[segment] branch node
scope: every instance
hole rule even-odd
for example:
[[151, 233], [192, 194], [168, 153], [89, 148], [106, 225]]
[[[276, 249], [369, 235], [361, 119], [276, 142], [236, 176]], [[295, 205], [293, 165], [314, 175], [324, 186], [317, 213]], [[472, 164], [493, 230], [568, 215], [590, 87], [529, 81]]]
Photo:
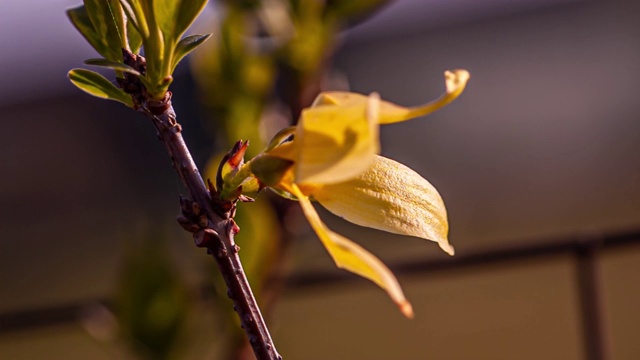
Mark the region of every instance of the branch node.
[[217, 232], [209, 228], [204, 228], [206, 229], [201, 229], [194, 234], [194, 242], [197, 247], [205, 247], [209, 248], [215, 240], [219, 235]]
[[181, 215], [177, 217], [177, 221], [180, 226], [185, 230], [190, 233], [194, 233], [200, 230], [200, 227], [195, 224], [189, 219], [186, 217], [182, 215]]
[[202, 214], [202, 210], [200, 206], [197, 202], [191, 202], [191, 210], [194, 216], [199, 216]]
[[197, 247], [204, 247], [206, 243], [206, 236], [204, 232], [205, 231], [199, 230], [193, 234], [194, 242]]
[[217, 191], [210, 178], [207, 178], [207, 186], [208, 190], [212, 196], [215, 194], [217, 194]]
[[214, 230], [210, 228], [207, 228], [203, 230], [206, 235], [212, 238], [216, 238], [219, 237], [219, 234]]
[[[234, 235], [236, 235], [240, 230], [239, 226], [237, 225], [233, 219], [230, 219], [228, 230]], [[239, 248], [238, 249], [239, 251]]]
[[[157, 116], [162, 115], [169, 111], [172, 106], [171, 101], [172, 93], [169, 91], [167, 91], [162, 99], [158, 100], [154, 100], [150, 99], [146, 101], [146, 106], [149, 111], [153, 114]], [[168, 116], [169, 122], [172, 127], [178, 123], [175, 118], [175, 114]], [[173, 111], [169, 112], [173, 114]]]
[[209, 220], [208, 219], [205, 214], [201, 214], [198, 218], [198, 225], [202, 228], [206, 228], [208, 225]]

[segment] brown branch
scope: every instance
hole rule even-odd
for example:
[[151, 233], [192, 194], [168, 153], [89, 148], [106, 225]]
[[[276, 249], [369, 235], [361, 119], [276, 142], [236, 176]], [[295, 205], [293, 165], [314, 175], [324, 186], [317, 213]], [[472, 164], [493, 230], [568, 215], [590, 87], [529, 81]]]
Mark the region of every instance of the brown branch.
[[176, 120], [176, 116], [171, 104], [171, 92], [163, 100], [157, 103], [149, 101], [138, 109], [150, 119], [158, 131], [158, 138], [165, 146], [175, 168], [189, 192], [191, 200], [181, 199], [183, 216], [178, 219], [182, 226], [193, 232], [196, 246], [207, 248], [207, 252], [213, 256], [228, 288], [228, 295], [234, 303], [234, 309], [238, 314], [242, 326], [258, 360], [273, 360], [282, 358], [277, 352], [244, 272], [238, 253], [239, 248], [234, 241], [234, 236], [239, 230], [233, 219], [235, 208], [235, 202], [221, 200], [214, 191], [206, 186], [181, 135], [181, 127]]
[[[179, 225], [193, 233], [196, 246], [207, 248], [207, 252], [214, 257], [228, 289], [227, 294], [234, 303], [234, 309], [238, 314], [243, 328], [258, 360], [276, 360], [282, 358], [277, 352], [245, 274], [238, 254], [239, 248], [234, 241], [234, 236], [240, 230], [233, 220], [236, 200], [223, 200], [211, 185], [207, 188], [182, 137], [181, 126], [177, 123], [176, 116], [171, 103], [171, 92], [167, 92], [161, 100], [154, 100], [147, 91], [138, 77], [126, 72], [123, 78], [117, 78], [120, 87], [132, 96], [135, 108], [150, 119], [158, 131], [158, 138], [165, 146], [175, 168], [189, 193], [191, 200], [180, 197], [182, 215], [178, 219]], [[145, 75], [146, 71], [146, 59], [123, 48], [123, 62]]]

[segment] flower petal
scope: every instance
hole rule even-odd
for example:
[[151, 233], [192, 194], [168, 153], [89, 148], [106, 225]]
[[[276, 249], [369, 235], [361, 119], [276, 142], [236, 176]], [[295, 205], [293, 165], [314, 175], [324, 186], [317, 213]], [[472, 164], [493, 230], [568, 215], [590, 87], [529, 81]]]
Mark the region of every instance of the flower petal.
[[[381, 101], [379, 123], [386, 124], [404, 121], [417, 117], [429, 114], [448, 104], [460, 95], [464, 89], [470, 76], [466, 70], [445, 71], [445, 76], [446, 92], [437, 99], [424, 105], [410, 108], [402, 107], [386, 101]], [[361, 94], [346, 92], [323, 92], [315, 100], [312, 107], [325, 105], [341, 106], [352, 106], [366, 102], [367, 97]]]
[[411, 169], [393, 160], [377, 155], [372, 165], [367, 171], [355, 178], [345, 182], [318, 187], [311, 195], [322, 205], [333, 213], [355, 224], [395, 233], [419, 237], [437, 242], [441, 249], [451, 255], [455, 253], [447, 238], [448, 226], [446, 210], [442, 199], [435, 188], [425, 179]]
[[365, 171], [373, 160], [374, 155], [379, 152], [379, 140], [377, 120], [379, 113], [379, 96], [374, 93], [368, 97], [364, 97], [364, 101], [346, 106], [319, 106], [303, 111], [292, 142], [297, 153], [295, 176], [295, 183], [322, 184], [340, 182], [351, 178]]
[[397, 280], [391, 271], [375, 256], [357, 244], [342, 236], [329, 230], [319, 217], [309, 198], [305, 196], [295, 184], [291, 184], [290, 192], [298, 197], [300, 204], [307, 219], [338, 267], [349, 271], [366, 278], [374, 282], [386, 291], [393, 301], [397, 304], [404, 315], [409, 318], [413, 318], [413, 313], [412, 306], [405, 297], [401, 288]]

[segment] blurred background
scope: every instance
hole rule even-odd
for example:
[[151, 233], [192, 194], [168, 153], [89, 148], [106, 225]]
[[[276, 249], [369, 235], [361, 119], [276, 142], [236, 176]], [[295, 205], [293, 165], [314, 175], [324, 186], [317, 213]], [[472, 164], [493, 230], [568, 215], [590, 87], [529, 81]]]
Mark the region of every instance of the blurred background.
[[[406, 106], [424, 103], [443, 93], [443, 70], [463, 67], [473, 75], [464, 94], [452, 104], [427, 118], [381, 128], [383, 154], [409, 165], [436, 186], [447, 204], [455, 257], [449, 258], [432, 243], [356, 227], [320, 210], [329, 226], [371, 250], [395, 271], [416, 311], [416, 319], [405, 320], [382, 291], [370, 283], [337, 270], [297, 209], [265, 194], [254, 204], [241, 205], [241, 254], [263, 306], [279, 352], [288, 359], [640, 359], [640, 119], [640, 102], [635, 88], [640, 80], [640, 5], [634, 1], [576, 0], [489, 0], [305, 1], [211, 3], [191, 32], [214, 32], [214, 37], [178, 68], [173, 86], [174, 104], [188, 144], [202, 169], [238, 138], [251, 138], [255, 153], [272, 132], [292, 121], [320, 89], [379, 92], [383, 98]], [[0, 359], [102, 359], [125, 358], [239, 359], [244, 357], [228, 301], [220, 298], [213, 263], [175, 223], [179, 193], [184, 193], [150, 122], [119, 104], [93, 98], [75, 89], [66, 78], [67, 71], [96, 55], [68, 21], [63, 10], [80, 4], [78, 0], [3, 1], [0, 7], [0, 116], [2, 120], [0, 158]]]

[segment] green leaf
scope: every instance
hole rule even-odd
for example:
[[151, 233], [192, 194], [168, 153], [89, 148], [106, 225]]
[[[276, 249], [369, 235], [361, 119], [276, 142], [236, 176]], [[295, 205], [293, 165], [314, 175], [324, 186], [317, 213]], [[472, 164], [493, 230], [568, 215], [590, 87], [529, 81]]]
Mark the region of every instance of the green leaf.
[[117, 61], [122, 59], [121, 48], [127, 48], [125, 20], [122, 8], [117, 0], [83, 0], [89, 17], [96, 31], [102, 39], [106, 46], [106, 52], [101, 54], [106, 58], [110, 60]]
[[132, 67], [128, 65], [113, 61], [105, 59], [95, 58], [97, 59], [89, 59], [84, 61], [85, 64], [90, 65], [103, 67], [112, 69], [114, 70], [126, 72], [137, 76], [141, 76], [140, 72], [139, 72]]
[[146, 60], [146, 72], [145, 76], [148, 81], [147, 91], [151, 98], [158, 100], [163, 98], [171, 81], [166, 82], [167, 77], [169, 77], [170, 60], [165, 53], [165, 41], [160, 28], [157, 23], [154, 9], [157, 5], [154, 0], [121, 0], [131, 4], [133, 10], [136, 14], [137, 19], [140, 24], [145, 23], [147, 34], [141, 32]]
[[208, 0], [156, 0], [154, 4], [154, 9], [157, 22], [165, 38], [166, 42], [170, 41], [174, 43], [178, 41], [204, 8]]
[[134, 25], [132, 21], [127, 18], [126, 25], [128, 42], [130, 51], [135, 54], [138, 54], [142, 45], [142, 38], [136, 27]]
[[129, 95], [117, 87], [107, 79], [98, 73], [84, 69], [73, 69], [67, 74], [71, 82], [80, 89], [92, 95], [100, 98], [118, 101], [129, 107], [133, 107], [133, 102], [130, 95]]
[[200, 45], [210, 38], [211, 34], [207, 34], [203, 35], [192, 35], [188, 36], [181, 40], [177, 45], [173, 55], [172, 62], [172, 72], [180, 61], [188, 54], [195, 49]]
[[108, 46], [96, 30], [84, 5], [67, 10], [67, 15], [74, 26], [89, 43], [99, 54], [104, 55], [108, 53]]
[[138, 0], [120, 0], [120, 3], [129, 21], [138, 32], [141, 36], [142, 40], [149, 37], [149, 29], [141, 5]]

